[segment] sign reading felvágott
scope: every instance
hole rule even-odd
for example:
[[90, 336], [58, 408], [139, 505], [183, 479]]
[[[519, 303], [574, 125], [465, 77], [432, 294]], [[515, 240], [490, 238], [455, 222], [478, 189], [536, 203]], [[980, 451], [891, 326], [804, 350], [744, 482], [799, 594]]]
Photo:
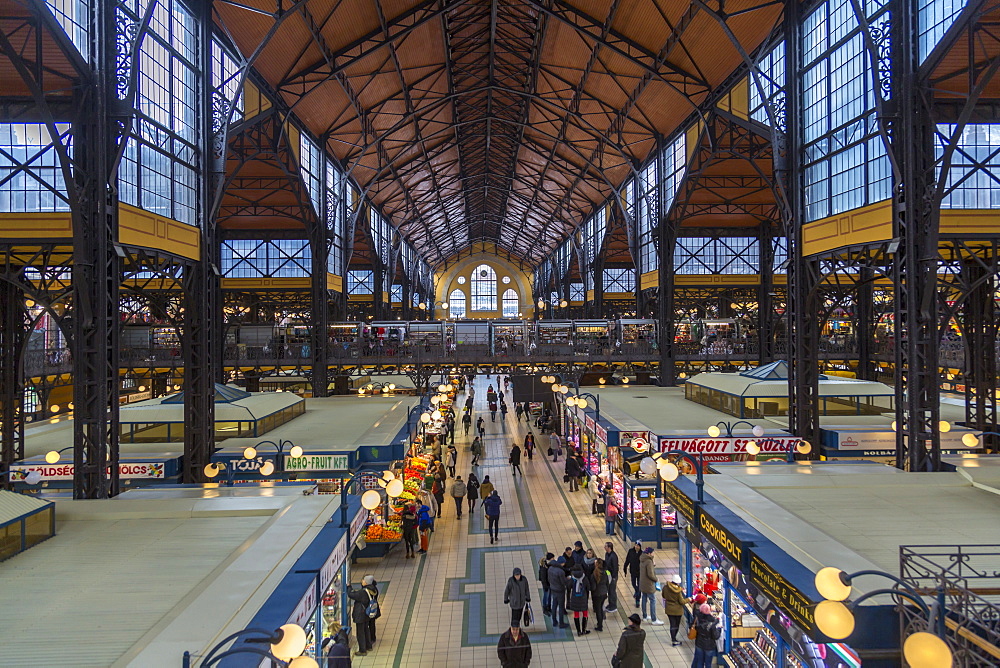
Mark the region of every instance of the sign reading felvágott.
[[766, 436], [758, 438], [750, 437], [717, 438], [703, 437], [681, 437], [659, 436], [659, 451], [676, 450], [681, 450], [691, 454], [724, 454], [729, 455], [741, 453], [745, 453], [746, 444], [750, 441], [754, 441], [759, 445], [761, 454], [785, 454], [790, 447], [794, 447], [801, 439], [794, 437], [770, 437]]
[[284, 471], [339, 471], [348, 469], [348, 455], [321, 455], [305, 455], [301, 457], [297, 457], [285, 456], [285, 460]]

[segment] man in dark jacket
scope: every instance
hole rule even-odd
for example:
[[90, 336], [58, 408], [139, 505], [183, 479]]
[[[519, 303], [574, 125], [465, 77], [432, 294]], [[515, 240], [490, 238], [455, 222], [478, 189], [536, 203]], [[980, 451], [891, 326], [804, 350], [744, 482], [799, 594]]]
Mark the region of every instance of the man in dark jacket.
[[520, 568], [514, 568], [511, 577], [508, 579], [504, 593], [504, 603], [510, 606], [511, 610], [511, 624], [517, 624], [521, 620], [525, 607], [530, 601], [530, 590], [527, 579], [524, 577]]
[[538, 579], [541, 583], [543, 588], [543, 614], [547, 615], [551, 614], [551, 591], [549, 587], [548, 572], [550, 560], [554, 559], [554, 554], [548, 552], [539, 564], [538, 571]]
[[617, 582], [619, 575], [620, 567], [618, 554], [614, 550], [614, 544], [608, 541], [605, 545], [606, 554], [604, 558], [605, 564], [605, 569], [610, 573], [609, 586], [609, 597], [606, 612], [612, 613], [617, 611]]
[[[358, 643], [358, 650], [357, 655], [364, 656], [372, 649], [372, 643], [369, 632], [369, 624], [370, 618], [368, 612], [369, 606], [374, 596], [365, 586], [357, 589], [348, 589], [347, 596], [354, 602], [352, 610], [352, 619], [355, 624], [355, 632]], [[372, 577], [366, 575], [366, 579]]]
[[631, 581], [633, 588], [635, 600], [635, 608], [639, 608], [641, 595], [640, 594], [640, 557], [642, 553], [642, 544], [640, 540], [636, 540], [632, 549], [630, 549], [625, 559], [623, 571], [624, 575], [631, 575]]
[[412, 505], [407, 505], [401, 515], [401, 524], [403, 541], [406, 548], [406, 558], [415, 558], [416, 554], [415, 552], [419, 539], [417, 533], [417, 529], [419, 520], [416, 507]]
[[616, 655], [620, 660], [620, 668], [642, 668], [644, 657], [644, 643], [646, 635], [645, 631], [640, 628], [642, 620], [638, 614], [633, 614], [629, 616], [630, 625], [624, 629], [619, 641]]
[[499, 530], [498, 526], [500, 515], [500, 507], [503, 503], [497, 492], [493, 490], [488, 498], [484, 498], [482, 505], [484, 507], [490, 534], [490, 541], [492, 545], [495, 540], [499, 541]]
[[563, 568], [564, 560], [561, 564], [558, 560], [549, 561], [548, 576], [551, 599], [552, 619], [553, 626], [560, 628], [568, 628], [569, 626], [566, 620], [566, 591], [568, 586], [567, 573]]
[[576, 541], [574, 544], [574, 549], [572, 552], [572, 556], [575, 563], [577, 565], [583, 566], [586, 555], [586, 550], [584, 550], [583, 545], [581, 541]]
[[579, 481], [580, 473], [577, 460], [572, 456], [567, 456], [565, 461], [564, 468], [565, 474], [569, 479], [569, 492], [576, 492], [579, 488]]
[[514, 622], [509, 630], [505, 631], [500, 637], [497, 648], [497, 654], [503, 668], [525, 668], [529, 666], [532, 655], [530, 642], [527, 636], [520, 628], [519, 622]]

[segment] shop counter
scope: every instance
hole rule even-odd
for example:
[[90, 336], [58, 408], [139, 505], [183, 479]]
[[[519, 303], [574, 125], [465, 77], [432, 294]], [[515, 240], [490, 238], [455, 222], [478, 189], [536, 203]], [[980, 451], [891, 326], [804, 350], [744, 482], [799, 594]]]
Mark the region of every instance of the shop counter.
[[649, 479], [622, 478], [619, 522], [624, 538], [630, 543], [640, 539], [645, 544], [677, 541], [676, 522], [676, 511], [661, 497], [658, 480]]

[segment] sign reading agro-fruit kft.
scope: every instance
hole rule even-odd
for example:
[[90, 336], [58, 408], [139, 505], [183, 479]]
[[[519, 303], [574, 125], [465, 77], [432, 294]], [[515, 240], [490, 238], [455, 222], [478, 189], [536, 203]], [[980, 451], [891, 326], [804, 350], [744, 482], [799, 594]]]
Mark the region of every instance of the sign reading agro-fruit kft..
[[348, 470], [348, 455], [306, 455], [299, 457], [285, 456], [284, 471], [339, 471]]

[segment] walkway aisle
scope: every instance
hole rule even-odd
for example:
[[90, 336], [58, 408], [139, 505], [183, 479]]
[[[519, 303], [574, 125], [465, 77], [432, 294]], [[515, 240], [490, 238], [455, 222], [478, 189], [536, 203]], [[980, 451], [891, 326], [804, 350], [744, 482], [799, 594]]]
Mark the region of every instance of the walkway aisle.
[[[537, 619], [526, 630], [533, 645], [532, 667], [591, 668], [608, 666], [627, 616], [635, 611], [629, 584], [620, 577], [618, 612], [608, 617], [604, 632], [577, 637], [571, 620], [569, 630], [553, 629], [550, 620], [542, 614], [541, 587], [537, 579], [537, 564], [547, 550], [557, 555], [578, 539], [601, 556], [605, 540], [603, 519], [591, 514], [591, 495], [586, 489], [570, 494], [562, 481], [563, 457], [557, 465], [544, 456], [549, 441], [534, 430], [538, 445], [533, 462], [522, 455], [523, 476], [513, 477], [506, 458], [515, 437], [520, 444], [529, 428], [524, 421], [517, 423], [512, 409], [505, 422], [491, 422], [485, 396], [490, 382], [499, 390], [498, 377], [477, 376], [474, 421], [482, 414], [486, 421], [486, 453], [476, 474], [490, 476], [503, 500], [499, 544], [490, 545], [482, 510], [457, 520], [452, 498], [447, 494], [445, 508], [431, 537], [429, 554], [406, 560], [401, 546], [379, 562], [365, 560], [353, 565], [352, 580], [357, 584], [363, 575], [372, 571], [378, 581], [388, 583], [374, 651], [353, 661], [363, 668], [478, 668], [500, 666], [496, 651], [497, 640], [509, 623], [511, 609], [503, 604], [503, 589], [514, 567], [520, 567], [532, 586], [532, 607]], [[670, 647], [668, 626], [645, 625], [647, 666], [685, 668], [691, 664], [691, 642], [684, 637], [682, 647]], [[655, 552], [661, 583], [677, 568], [676, 547]], [[460, 454], [457, 473], [467, 480], [470, 467], [469, 440], [459, 431], [455, 442]], [[623, 562], [627, 545], [616, 539], [616, 550]], [[464, 405], [465, 395], [460, 395], [457, 404]]]

